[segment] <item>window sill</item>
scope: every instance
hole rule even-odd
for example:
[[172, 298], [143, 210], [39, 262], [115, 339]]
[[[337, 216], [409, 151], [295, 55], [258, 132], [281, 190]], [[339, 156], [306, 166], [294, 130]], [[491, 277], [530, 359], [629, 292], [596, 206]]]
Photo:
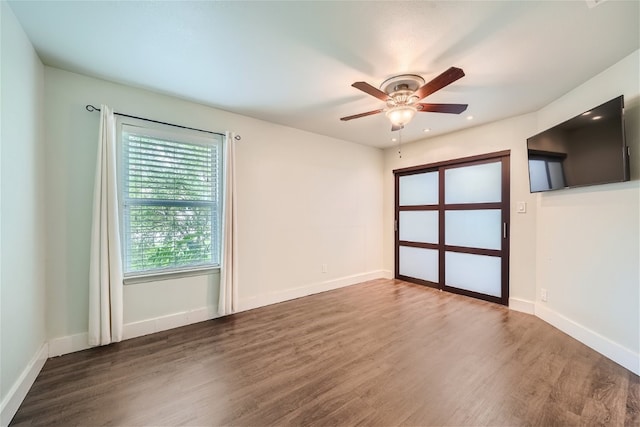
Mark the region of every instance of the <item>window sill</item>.
[[143, 283], [166, 280], [176, 279], [185, 277], [198, 276], [212, 274], [219, 274], [220, 270], [220, 266], [196, 268], [188, 270], [172, 271], [168, 271], [151, 273], [125, 276], [123, 281], [124, 285]]

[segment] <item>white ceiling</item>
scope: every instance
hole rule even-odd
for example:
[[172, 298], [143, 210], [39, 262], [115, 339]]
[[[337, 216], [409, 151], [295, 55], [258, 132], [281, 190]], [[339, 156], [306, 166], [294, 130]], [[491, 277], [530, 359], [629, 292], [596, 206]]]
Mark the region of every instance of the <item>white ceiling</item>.
[[451, 66], [463, 68], [466, 76], [422, 101], [470, 104], [463, 115], [420, 113], [402, 132], [403, 143], [537, 110], [639, 48], [640, 2], [609, 0], [589, 9], [586, 1], [513, 1], [364, 1], [356, 2], [140, 1], [10, 1], [10, 5], [45, 64], [117, 82], [168, 94], [236, 113], [374, 147], [393, 146], [389, 122], [383, 114], [342, 122], [338, 118], [384, 107], [382, 102], [349, 86], [356, 81], [365, 81], [377, 87], [389, 76], [405, 73], [420, 74], [428, 81]]

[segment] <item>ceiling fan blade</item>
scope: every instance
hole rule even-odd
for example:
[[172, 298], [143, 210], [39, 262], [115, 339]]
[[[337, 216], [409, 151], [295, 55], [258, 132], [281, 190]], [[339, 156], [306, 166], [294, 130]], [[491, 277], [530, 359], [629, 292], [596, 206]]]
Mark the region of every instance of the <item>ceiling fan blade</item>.
[[400, 126], [396, 125], [392, 125], [391, 131], [393, 132], [394, 131], [398, 131], [404, 128], [404, 126], [402, 125]]
[[423, 103], [419, 103], [415, 105], [418, 109], [418, 112], [429, 112], [444, 113], [459, 114], [463, 112], [468, 108], [468, 104], [439, 104]]
[[443, 88], [457, 80], [461, 78], [465, 75], [463, 70], [459, 68], [454, 67], [450, 67], [450, 68], [421, 87], [413, 94], [419, 98], [417, 99], [422, 99], [431, 94]]
[[346, 121], [363, 117], [380, 113], [384, 111], [383, 109], [377, 109], [379, 110], [375, 110], [350, 116], [344, 117], [343, 117], [339, 120]]
[[383, 101], [387, 101], [389, 99], [389, 95], [382, 91], [365, 82], [356, 82], [352, 84], [352, 87], [356, 88]]

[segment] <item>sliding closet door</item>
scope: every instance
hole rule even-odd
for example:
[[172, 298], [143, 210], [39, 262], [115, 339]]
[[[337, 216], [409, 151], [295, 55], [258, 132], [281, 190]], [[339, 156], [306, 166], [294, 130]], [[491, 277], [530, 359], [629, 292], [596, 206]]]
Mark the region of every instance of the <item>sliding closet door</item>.
[[509, 204], [509, 152], [503, 152], [395, 171], [396, 176], [396, 278], [507, 305], [508, 300], [508, 246]]

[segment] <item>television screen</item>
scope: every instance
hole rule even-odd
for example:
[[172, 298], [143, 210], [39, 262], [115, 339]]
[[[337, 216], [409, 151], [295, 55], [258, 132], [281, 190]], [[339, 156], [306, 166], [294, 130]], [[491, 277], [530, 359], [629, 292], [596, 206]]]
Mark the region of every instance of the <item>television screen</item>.
[[530, 192], [538, 192], [573, 187], [618, 182], [629, 180], [628, 157], [628, 150], [625, 143], [623, 114], [624, 108], [624, 97], [620, 96], [527, 139]]

